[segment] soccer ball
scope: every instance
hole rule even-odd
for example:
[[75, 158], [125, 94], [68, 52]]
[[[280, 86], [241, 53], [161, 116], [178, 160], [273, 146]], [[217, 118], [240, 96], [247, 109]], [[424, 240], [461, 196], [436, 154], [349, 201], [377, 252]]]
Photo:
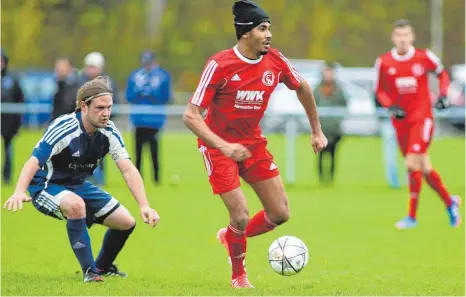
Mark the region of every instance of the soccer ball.
[[292, 236], [283, 236], [273, 241], [269, 249], [268, 257], [270, 265], [275, 272], [281, 275], [288, 276], [294, 275], [298, 273], [307, 265], [309, 258], [309, 253], [307, 248], [303, 241], [296, 237]]
[[177, 186], [180, 182], [180, 178], [178, 174], [173, 174], [170, 179], [170, 185], [175, 186]]

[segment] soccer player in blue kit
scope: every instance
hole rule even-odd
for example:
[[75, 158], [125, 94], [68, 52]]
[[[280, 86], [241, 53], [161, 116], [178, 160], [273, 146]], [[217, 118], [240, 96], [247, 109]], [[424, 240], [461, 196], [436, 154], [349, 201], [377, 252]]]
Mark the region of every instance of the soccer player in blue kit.
[[[102, 275], [128, 276], [115, 266], [113, 262], [135, 227], [135, 219], [124, 206], [108, 193], [86, 181], [107, 153], [115, 162], [140, 208], [141, 217], [145, 222], [154, 228], [160, 219], [158, 213], [150, 207], [146, 196], [142, 179], [139, 172], [131, 161], [125, 147], [122, 136], [110, 118], [113, 101], [111, 85], [105, 77], [98, 77], [82, 85], [78, 92], [75, 112], [59, 117], [51, 123], [35, 147], [30, 158], [25, 164], [18, 180], [14, 194], [6, 201], [4, 208], [15, 211], [22, 209], [24, 202], [32, 201], [35, 208], [44, 214], [61, 220], [66, 219], [67, 232], [71, 246], [81, 266], [85, 282], [103, 282]], [[95, 261], [92, 252], [90, 239], [87, 229], [95, 223], [108, 227], [99, 255]], [[29, 191], [30, 197], [25, 193]]]

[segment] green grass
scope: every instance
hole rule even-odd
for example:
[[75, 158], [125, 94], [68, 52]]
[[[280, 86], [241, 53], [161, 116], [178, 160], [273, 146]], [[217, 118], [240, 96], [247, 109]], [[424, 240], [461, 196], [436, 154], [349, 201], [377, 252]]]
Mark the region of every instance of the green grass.
[[[69, 245], [64, 223], [42, 215], [29, 203], [21, 213], [2, 212], [2, 274], [2, 295], [265, 295], [465, 295], [465, 273], [464, 227], [453, 229], [449, 227], [444, 207], [435, 193], [426, 184], [422, 189], [418, 229], [397, 231], [393, 223], [406, 214], [407, 189], [392, 190], [387, 187], [383, 173], [380, 140], [371, 138], [346, 138], [342, 144], [336, 185], [332, 188], [320, 188], [316, 180], [315, 158], [305, 137], [299, 138], [297, 146], [297, 185], [287, 187], [291, 209], [291, 220], [273, 232], [249, 240], [247, 257], [249, 278], [256, 288], [252, 290], [238, 291], [229, 288], [229, 268], [224, 250], [215, 240], [216, 231], [228, 223], [227, 213], [219, 198], [212, 195], [201, 157], [198, 153], [194, 136], [185, 134], [168, 134], [163, 137], [163, 185], [155, 187], [150, 181], [151, 171], [148, 160], [143, 164], [148, 197], [161, 216], [160, 226], [152, 230], [138, 219], [137, 228], [116, 261], [130, 276], [126, 279], [106, 279], [104, 283], [83, 285], [78, 263]], [[311, 259], [307, 267], [298, 275], [291, 277], [282, 277], [272, 271], [267, 260], [267, 248], [276, 237], [289, 234], [301, 238], [310, 249]], [[465, 139], [438, 139], [431, 148], [433, 162], [451, 191], [464, 194]], [[138, 209], [115, 166], [107, 159], [109, 181], [106, 189], [121, 201], [137, 217]], [[16, 153], [15, 170], [16, 175], [40, 136], [38, 132], [23, 132], [15, 144]], [[269, 146], [284, 174], [284, 138], [280, 136], [269, 136]], [[104, 232], [104, 227], [96, 226], [90, 230], [95, 256], [98, 252]], [[243, 186], [252, 213], [260, 209], [259, 201], [248, 186]], [[3, 186], [1, 193], [4, 202], [12, 192], [13, 186]], [[168, 181], [173, 174], [180, 175], [179, 186], [170, 186]], [[133, 148], [131, 135], [126, 135], [126, 142], [132, 154]]]

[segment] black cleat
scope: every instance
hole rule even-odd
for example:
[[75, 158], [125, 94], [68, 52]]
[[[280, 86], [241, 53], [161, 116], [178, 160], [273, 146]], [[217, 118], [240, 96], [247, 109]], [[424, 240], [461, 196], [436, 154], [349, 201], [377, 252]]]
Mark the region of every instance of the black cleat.
[[84, 274], [84, 278], [83, 280], [85, 283], [90, 282], [103, 282], [103, 278], [102, 277], [99, 273], [95, 271], [90, 267], [91, 268], [88, 268]]
[[100, 270], [98, 269], [102, 275], [107, 276], [115, 276], [124, 277], [128, 277], [128, 274], [119, 270], [117, 266], [114, 264], [111, 265], [111, 266], [104, 270]]

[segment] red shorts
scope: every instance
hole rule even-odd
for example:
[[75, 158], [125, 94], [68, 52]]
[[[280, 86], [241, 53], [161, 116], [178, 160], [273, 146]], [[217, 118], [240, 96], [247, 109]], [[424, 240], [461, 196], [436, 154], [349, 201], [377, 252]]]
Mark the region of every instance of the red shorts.
[[272, 154], [267, 150], [266, 146], [267, 142], [262, 142], [246, 146], [252, 153], [251, 157], [241, 162], [237, 162], [225, 156], [217, 149], [208, 148], [202, 145], [199, 146], [199, 150], [203, 156], [205, 165], [214, 194], [222, 194], [234, 190], [240, 186], [240, 177], [250, 184], [275, 177], [279, 175], [278, 167], [274, 164]]
[[394, 119], [392, 122], [396, 132], [399, 146], [404, 157], [408, 154], [422, 154], [426, 153], [429, 146], [431, 142], [434, 130], [434, 122], [432, 118], [427, 118], [422, 122], [408, 123]]

